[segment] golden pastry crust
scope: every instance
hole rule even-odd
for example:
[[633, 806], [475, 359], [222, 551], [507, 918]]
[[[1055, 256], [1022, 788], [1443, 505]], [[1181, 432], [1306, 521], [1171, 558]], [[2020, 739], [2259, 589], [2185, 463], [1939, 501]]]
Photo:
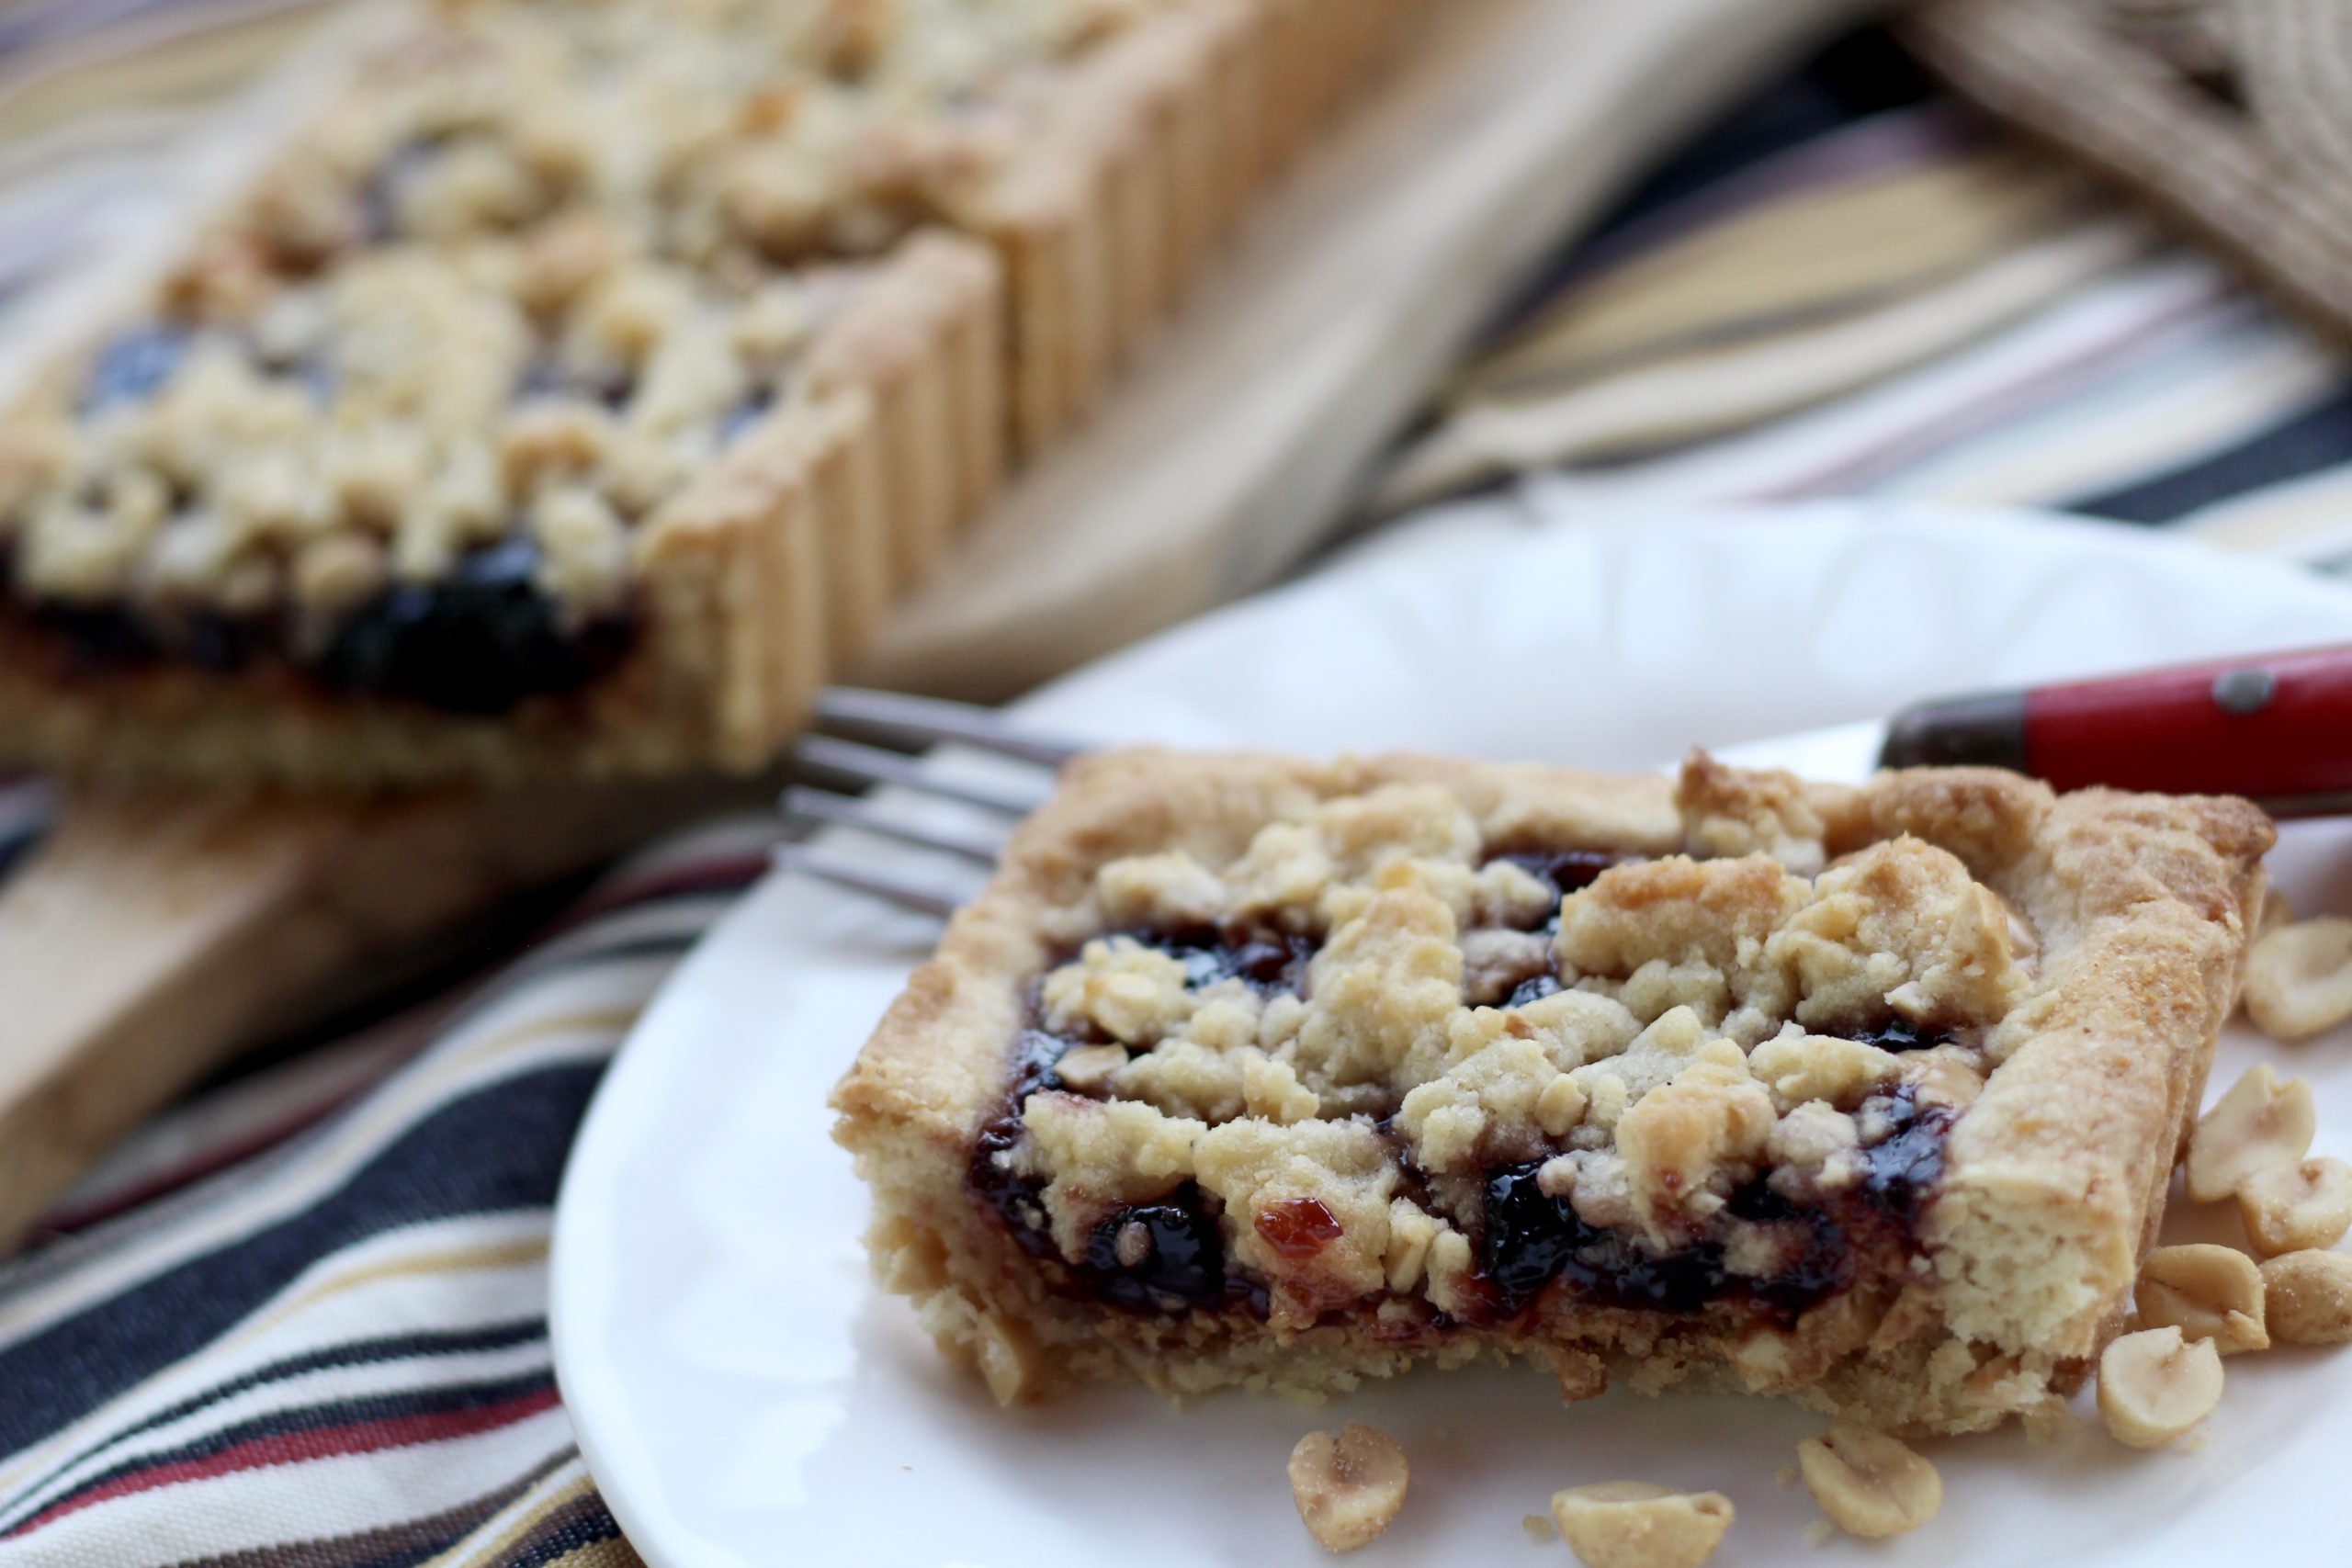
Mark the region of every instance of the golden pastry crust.
[[1124, 1371], [1175, 1393], [1238, 1383], [1328, 1392], [1423, 1360], [1532, 1355], [1580, 1397], [1617, 1372], [1645, 1390], [1679, 1382], [1781, 1393], [1884, 1427], [1978, 1429], [2067, 1393], [2120, 1323], [2236, 979], [2269, 822], [2245, 802], [2051, 791], [1990, 770], [1895, 773], [1848, 790], [1692, 760], [1678, 781], [1398, 756], [1324, 763], [1143, 750], [1086, 758], [1016, 837], [995, 880], [955, 921], [836, 1090], [839, 1133], [876, 1191], [875, 1262], [953, 1356], [981, 1365], [1004, 1397]]

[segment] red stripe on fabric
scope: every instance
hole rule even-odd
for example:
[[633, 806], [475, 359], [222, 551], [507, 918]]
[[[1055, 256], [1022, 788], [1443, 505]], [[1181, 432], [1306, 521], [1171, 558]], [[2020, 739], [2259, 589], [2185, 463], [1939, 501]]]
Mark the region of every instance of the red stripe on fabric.
[[250, 1470], [455, 1439], [517, 1423], [557, 1404], [558, 1395], [553, 1386], [490, 1405], [413, 1415], [257, 1438], [201, 1459], [160, 1465], [125, 1476], [62, 1500], [19, 1524], [0, 1539], [17, 1539], [74, 1513], [113, 1498]]

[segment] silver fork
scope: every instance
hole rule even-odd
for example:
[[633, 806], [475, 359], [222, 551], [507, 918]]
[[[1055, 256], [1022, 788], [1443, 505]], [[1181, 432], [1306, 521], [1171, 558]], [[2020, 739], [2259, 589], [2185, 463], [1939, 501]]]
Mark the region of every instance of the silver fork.
[[[959, 703], [839, 686], [820, 693], [810, 731], [795, 743], [791, 754], [796, 780], [781, 796], [781, 809], [801, 834], [775, 850], [777, 864], [943, 919], [966, 900], [943, 886], [866, 863], [859, 855], [806, 842], [806, 835], [822, 828], [840, 828], [936, 852], [980, 868], [993, 865], [1013, 824], [1042, 804], [1051, 789], [1051, 773], [1089, 748], [1023, 729], [992, 710]], [[926, 761], [922, 753], [941, 745], [967, 749], [1035, 770], [1001, 780], [957, 778]], [[953, 804], [978, 825], [954, 827], [910, 818], [899, 792]]]

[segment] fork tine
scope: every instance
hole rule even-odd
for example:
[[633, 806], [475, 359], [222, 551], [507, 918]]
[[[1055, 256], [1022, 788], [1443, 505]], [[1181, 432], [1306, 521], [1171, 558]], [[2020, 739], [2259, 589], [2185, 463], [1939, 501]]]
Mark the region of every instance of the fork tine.
[[820, 735], [805, 735], [793, 747], [794, 759], [800, 763], [865, 782], [888, 782], [986, 810], [1017, 818], [1027, 816], [1042, 803], [1042, 797], [1022, 798], [1012, 794], [969, 784], [944, 782], [936, 778], [916, 759], [880, 748]]
[[895, 840], [962, 857], [984, 865], [994, 864], [1002, 845], [899, 823], [876, 814], [867, 801], [797, 784], [786, 790], [781, 802], [785, 814], [815, 821], [841, 824]]
[[1087, 748], [1046, 737], [1024, 733], [1005, 721], [996, 711], [969, 705], [861, 688], [830, 687], [819, 693], [815, 715], [822, 721], [856, 727], [901, 743], [924, 746], [951, 741], [1057, 769]]
[[946, 919], [959, 906], [959, 901], [916, 884], [798, 843], [779, 844], [772, 852], [774, 863], [780, 869], [797, 872], [922, 913]]

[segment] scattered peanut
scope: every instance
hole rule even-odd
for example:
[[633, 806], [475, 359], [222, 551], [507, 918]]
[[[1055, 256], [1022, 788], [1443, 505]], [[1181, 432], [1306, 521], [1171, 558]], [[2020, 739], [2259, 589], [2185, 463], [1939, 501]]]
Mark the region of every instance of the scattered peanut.
[[1114, 1043], [1080, 1046], [1067, 1052], [1056, 1062], [1054, 1072], [1064, 1087], [1076, 1093], [1090, 1094], [1107, 1088], [1113, 1075], [1129, 1060], [1129, 1054], [1125, 1047]]
[[2275, 887], [2266, 886], [2258, 900], [2253, 932], [2254, 939], [2257, 941], [2293, 922], [2296, 919], [2290, 901]]
[[2188, 1195], [2199, 1202], [2217, 1201], [2235, 1194], [2247, 1179], [2267, 1168], [2295, 1165], [2306, 1156], [2315, 1130], [2315, 1111], [2310, 1088], [2301, 1078], [2278, 1082], [2268, 1064], [2260, 1064], [2247, 1070], [2196, 1125], [2187, 1161]]
[[2148, 1328], [2176, 1327], [2189, 1340], [2211, 1340], [2222, 1355], [2267, 1348], [2263, 1280], [2253, 1259], [2231, 1247], [2207, 1244], [2158, 1247], [2144, 1262], [2134, 1295], [2141, 1324]]
[[1941, 1477], [1932, 1464], [1900, 1440], [1871, 1429], [1840, 1421], [1824, 1438], [1805, 1439], [1799, 1444], [1799, 1461], [1807, 1489], [1830, 1519], [1850, 1535], [1875, 1539], [1902, 1534], [1929, 1521], [1940, 1508]]
[[2330, 1248], [2352, 1228], [2352, 1167], [2340, 1160], [2324, 1156], [2292, 1165], [2272, 1166], [2250, 1176], [2239, 1186], [2238, 1203], [2245, 1228], [2256, 1250], [2266, 1258], [2303, 1250]]
[[1690, 1493], [1638, 1482], [1622, 1481], [1577, 1486], [1555, 1493], [1550, 1507], [1561, 1533], [1581, 1562], [1592, 1568], [1696, 1568], [1713, 1554], [1732, 1521], [1735, 1510], [1729, 1499], [1715, 1492]]
[[2267, 1260], [2260, 1268], [2267, 1290], [2267, 1318], [2273, 1336], [2278, 1342], [2300, 1345], [2334, 1345], [2352, 1342], [2352, 1254], [2308, 1250], [2290, 1253]]
[[2185, 1435], [2217, 1406], [2223, 1388], [2223, 1370], [2212, 1341], [2188, 1342], [2177, 1326], [2164, 1326], [2124, 1335], [2111, 1342], [2100, 1359], [2097, 1404], [2109, 1434], [2129, 1446], [2144, 1449], [2159, 1448]]
[[1379, 1535], [1397, 1517], [1408, 1490], [1408, 1468], [1405, 1454], [1392, 1438], [1376, 1427], [1350, 1422], [1336, 1438], [1327, 1431], [1309, 1432], [1295, 1446], [1287, 1464], [1295, 1507], [1311, 1536], [1323, 1547], [1337, 1553], [1363, 1546]]
[[2297, 1040], [2322, 1032], [2352, 1016], [2352, 919], [2329, 916], [2283, 925], [2260, 937], [2249, 950], [2244, 990], [2246, 1011], [2257, 1026], [2276, 1039]]

